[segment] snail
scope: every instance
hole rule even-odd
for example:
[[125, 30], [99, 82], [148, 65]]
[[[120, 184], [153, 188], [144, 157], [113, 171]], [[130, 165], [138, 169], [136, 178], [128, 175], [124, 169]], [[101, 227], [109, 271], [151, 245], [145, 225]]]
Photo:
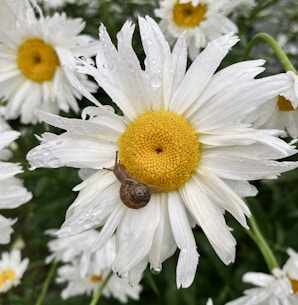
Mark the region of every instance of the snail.
[[150, 200], [152, 192], [162, 192], [163, 190], [155, 186], [148, 185], [139, 181], [127, 172], [125, 166], [118, 162], [118, 152], [116, 152], [115, 164], [113, 169], [103, 168], [113, 172], [117, 179], [121, 182], [120, 193], [120, 198], [123, 203], [128, 207], [134, 209], [138, 209], [146, 206]]

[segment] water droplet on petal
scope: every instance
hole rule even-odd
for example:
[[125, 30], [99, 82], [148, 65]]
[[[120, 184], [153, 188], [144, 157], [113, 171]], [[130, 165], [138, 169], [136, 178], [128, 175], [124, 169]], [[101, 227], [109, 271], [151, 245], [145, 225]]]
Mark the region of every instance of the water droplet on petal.
[[28, 164], [27, 167], [29, 171], [37, 170], [36, 169], [37, 167], [30, 164]]
[[44, 149], [42, 152], [42, 154], [44, 157], [48, 157], [46, 156], [50, 155], [50, 151], [48, 149]]
[[109, 69], [110, 67], [110, 65], [106, 62], [105, 61], [102, 65], [103, 68], [105, 69]]
[[151, 270], [152, 274], [159, 274], [162, 270], [162, 266], [160, 265], [161, 266], [154, 267], [150, 267], [150, 272]]
[[88, 230], [92, 228], [93, 226], [93, 224], [91, 223], [87, 223], [83, 225], [84, 229], [87, 229]]
[[116, 275], [120, 278], [128, 278], [128, 272], [125, 272], [121, 273], [117, 272]]
[[48, 161], [48, 166], [52, 168], [57, 168], [62, 166], [61, 163], [61, 161], [57, 158], [53, 158]]
[[78, 58], [82, 61], [87, 62], [87, 58], [84, 56], [79, 56]]
[[151, 79], [151, 83], [154, 88], [160, 87], [161, 85], [161, 79], [160, 75], [156, 74], [154, 75], [153, 75]]

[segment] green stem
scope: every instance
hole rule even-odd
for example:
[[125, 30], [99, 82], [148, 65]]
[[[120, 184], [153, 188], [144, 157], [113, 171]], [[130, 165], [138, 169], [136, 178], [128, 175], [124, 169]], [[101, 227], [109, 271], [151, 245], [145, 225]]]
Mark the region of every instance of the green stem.
[[57, 263], [53, 263], [47, 275], [46, 280], [45, 280], [43, 285], [42, 290], [36, 303], [34, 304], [37, 305], [41, 305], [44, 299], [48, 289], [50, 283], [55, 273], [57, 267]]
[[246, 49], [244, 56], [245, 59], [247, 59], [250, 52], [253, 46], [260, 40], [264, 40], [272, 49], [279, 60], [285, 71], [292, 71], [297, 74], [297, 71], [287, 56], [284, 51], [273, 37], [266, 33], [261, 32], [261, 33], [256, 34], [251, 40]]
[[265, 239], [261, 232], [253, 215], [252, 214], [248, 220], [251, 230], [247, 230], [247, 232], [254, 241], [259, 248], [265, 260], [267, 265], [270, 272], [275, 268], [280, 268], [280, 267], [273, 253]]
[[96, 305], [102, 294], [102, 293], [108, 282], [113, 273], [112, 270], [105, 279], [101, 286], [99, 288], [97, 292], [93, 298], [90, 304], [88, 305]]

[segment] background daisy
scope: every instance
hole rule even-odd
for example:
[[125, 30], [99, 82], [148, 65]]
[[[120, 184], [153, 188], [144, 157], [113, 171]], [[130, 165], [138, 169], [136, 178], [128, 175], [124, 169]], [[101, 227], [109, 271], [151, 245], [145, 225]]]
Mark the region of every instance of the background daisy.
[[24, 273], [27, 268], [29, 262], [28, 258], [21, 260], [21, 255], [20, 250], [14, 249], [10, 252], [3, 252], [1, 256], [0, 263], [0, 293], [4, 293], [13, 287], [19, 285]]
[[[38, 6], [34, 6], [39, 14], [39, 18], [27, 0], [23, 15], [18, 13], [16, 22], [8, 29], [1, 28], [0, 35], [0, 98], [7, 99], [6, 119], [15, 119], [20, 116], [23, 123], [35, 122], [34, 113], [35, 108], [44, 109], [50, 112], [57, 113], [60, 109], [67, 112], [71, 109], [77, 112], [79, 109], [76, 99], [81, 97], [79, 91], [71, 86], [64, 71], [64, 65], [73, 70], [75, 63], [75, 56], [80, 56], [87, 60], [95, 53], [95, 44], [91, 37], [80, 34], [85, 25], [82, 19], [70, 19], [63, 13], [44, 17]], [[91, 91], [95, 90], [94, 84], [82, 75], [79, 80]], [[18, 1], [12, 0], [13, 9]]]
[[[172, 256], [178, 246], [180, 250], [177, 266], [177, 287], [187, 287], [193, 282], [198, 262], [197, 246], [191, 228], [194, 223], [200, 226], [217, 254], [226, 265], [234, 261], [236, 241], [225, 221], [224, 212], [228, 210], [242, 226], [247, 227], [245, 216], [249, 216], [250, 212], [241, 197], [256, 195], [257, 190], [247, 180], [270, 179], [276, 178], [280, 173], [297, 167], [296, 162], [278, 162], [274, 160], [296, 154], [296, 149], [278, 138], [281, 132], [274, 130], [256, 130], [238, 122], [257, 106], [284, 89], [285, 85], [284, 74], [273, 77], [254, 79], [262, 70], [263, 61], [252, 61], [235, 64], [215, 73], [220, 63], [230, 49], [238, 40], [234, 35], [227, 35], [211, 42], [186, 71], [187, 52], [184, 37], [180, 37], [172, 52], [157, 24], [149, 17], [139, 19], [141, 38], [146, 57], [144, 71], [132, 48], [131, 42], [134, 26], [128, 21], [118, 34], [118, 49], [114, 46], [104, 26], [100, 27], [100, 48], [96, 58], [96, 67], [89, 65], [81, 66], [80, 71], [91, 75], [125, 114], [121, 117], [101, 106], [86, 108], [82, 114], [83, 120], [66, 118], [39, 112], [39, 118], [49, 124], [67, 130], [60, 135], [46, 133], [40, 138], [41, 144], [29, 152], [27, 157], [32, 167], [54, 167], [69, 166], [89, 170], [89, 175], [84, 175], [82, 183], [73, 189], [80, 193], [67, 212], [65, 221], [58, 235], [63, 236], [76, 234], [89, 229], [103, 226], [94, 244], [93, 251], [101, 249], [112, 235], [116, 233], [116, 256], [112, 269], [122, 277], [128, 277], [132, 285], [139, 282], [148, 263], [155, 274], [161, 271], [163, 261]], [[125, 205], [119, 195], [121, 178], [128, 174], [129, 179], [148, 185], [152, 192], [149, 203], [140, 209], [132, 209]], [[121, 174], [116, 176], [109, 168], [113, 169], [117, 150], [119, 155]]]
[[219, 0], [196, 0], [192, 1], [184, 0], [164, 0], [160, 2], [160, 8], [156, 9], [155, 12], [156, 16], [160, 18], [160, 25], [167, 38], [172, 41], [179, 37], [181, 33], [185, 32], [189, 52], [189, 56], [193, 59], [197, 56], [200, 51], [200, 49], [206, 46], [208, 42], [230, 32], [236, 33], [238, 30], [236, 24], [227, 17], [235, 8], [241, 4], [252, 5], [252, 1], [241, 1]]
[[[89, 230], [78, 235], [62, 238], [57, 238], [50, 241], [48, 245], [52, 255], [47, 260], [48, 262], [53, 259], [64, 263], [57, 271], [57, 283], [67, 282], [67, 286], [61, 293], [62, 298], [66, 299], [72, 296], [84, 294], [95, 294], [110, 274], [113, 261], [116, 255], [115, 242], [115, 237], [111, 238], [102, 249], [91, 254], [91, 248], [98, 233], [94, 230]], [[141, 289], [141, 285], [131, 287], [126, 279], [121, 279], [115, 275], [111, 275], [102, 293], [107, 297], [113, 297], [124, 303], [130, 298], [138, 300]]]
[[243, 275], [243, 281], [257, 286], [244, 291], [245, 296], [227, 303], [226, 305], [263, 305], [267, 304], [269, 305], [273, 304], [284, 305], [295, 305], [298, 301], [298, 254], [292, 249], [288, 249], [288, 253], [290, 257], [285, 264], [282, 269], [275, 269], [272, 271], [272, 275], [258, 272], [249, 272]]
[[298, 113], [297, 109], [298, 105], [298, 78], [296, 74], [290, 71], [289, 70], [286, 74], [288, 84], [288, 88], [280, 95], [271, 99], [266, 103], [255, 109], [245, 120], [246, 122], [253, 123], [256, 128], [266, 128], [271, 129], [275, 128], [277, 129], [286, 130], [289, 136], [293, 138], [298, 138]]

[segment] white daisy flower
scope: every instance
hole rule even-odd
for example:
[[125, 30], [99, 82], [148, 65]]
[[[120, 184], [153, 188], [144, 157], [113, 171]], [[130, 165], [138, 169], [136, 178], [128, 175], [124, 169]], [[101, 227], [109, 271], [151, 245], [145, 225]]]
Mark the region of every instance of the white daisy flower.
[[[0, 209], [9, 209], [16, 208], [30, 200], [32, 198], [32, 194], [24, 187], [22, 181], [15, 177], [15, 175], [23, 172], [22, 167], [18, 164], [11, 162], [7, 162], [6, 160], [11, 157], [11, 153], [6, 147], [19, 137], [20, 133], [16, 131], [10, 129], [6, 123], [0, 115]], [[7, 219], [0, 215], [0, 244], [7, 243], [10, 241], [10, 235], [14, 230], [10, 227], [17, 221], [15, 220]]]
[[283, 94], [272, 98], [268, 100], [268, 102], [260, 106], [245, 119], [246, 122], [253, 123], [256, 128], [266, 128], [270, 129], [274, 128], [284, 130], [286, 130], [292, 138], [297, 138], [298, 136], [298, 76], [294, 73], [289, 70], [286, 74], [288, 78], [288, 87]]
[[[297, 167], [296, 162], [278, 162], [274, 160], [297, 153], [294, 148], [278, 138], [279, 131], [253, 129], [239, 122], [255, 107], [283, 90], [286, 82], [283, 75], [265, 78], [253, 79], [257, 74], [263, 71], [262, 60], [244, 62], [235, 64], [215, 73], [220, 63], [230, 49], [239, 39], [230, 34], [211, 42], [186, 71], [187, 52], [186, 43], [183, 36], [179, 38], [172, 52], [157, 24], [149, 17], [139, 19], [141, 38], [146, 57], [144, 71], [131, 45], [134, 26], [128, 21], [118, 34], [118, 49], [113, 45], [104, 26], [100, 27], [100, 48], [96, 60], [97, 68], [90, 65], [81, 68], [82, 72], [91, 74], [124, 113], [121, 117], [101, 106], [86, 108], [82, 114], [82, 120], [64, 118], [39, 111], [39, 119], [67, 131], [59, 135], [45, 133], [40, 139], [42, 143], [28, 153], [27, 157], [33, 169], [37, 167], [54, 167], [69, 166], [88, 170], [82, 176], [84, 181], [73, 189], [81, 192], [68, 211], [62, 229], [58, 231], [59, 236], [73, 235], [89, 229], [103, 226], [94, 244], [93, 251], [101, 249], [112, 235], [116, 234], [117, 253], [112, 269], [123, 277], [128, 277], [132, 285], [139, 282], [148, 262], [153, 272], [160, 272], [163, 261], [173, 254], [177, 246], [180, 250], [177, 268], [177, 286], [187, 287], [193, 282], [198, 261], [196, 244], [191, 228], [195, 223], [201, 227], [216, 252], [224, 263], [228, 264], [234, 261], [236, 242], [225, 222], [224, 214], [227, 210], [246, 228], [246, 217], [251, 213], [240, 197], [256, 195], [257, 190], [246, 181], [268, 178], [276, 178], [280, 173]], [[142, 181], [138, 184], [145, 197], [125, 189], [137, 181]], [[116, 151], [121, 162], [115, 165]], [[131, 202], [140, 209], [129, 208]], [[121, 183], [121, 193], [125, 195], [120, 200], [119, 191]], [[106, 169], [115, 167], [114, 172]], [[124, 200], [126, 194], [132, 195]]]
[[28, 258], [21, 260], [21, 255], [20, 250], [14, 249], [9, 253], [7, 252], [3, 252], [1, 257], [0, 264], [0, 293], [4, 293], [6, 292], [13, 287], [18, 285], [24, 273], [27, 268], [29, 262]]
[[252, 1], [210, 0], [183, 0], [164, 0], [160, 2], [160, 8], [156, 9], [155, 12], [156, 16], [161, 18], [160, 25], [163, 31], [169, 40], [172, 41], [179, 37], [181, 33], [185, 32], [187, 43], [189, 50], [189, 56], [193, 59], [197, 56], [200, 51], [200, 49], [206, 46], [208, 42], [230, 32], [237, 32], [238, 30], [236, 25], [226, 16], [229, 14], [239, 5], [245, 3], [249, 5], [253, 5]]
[[242, 281], [258, 286], [244, 291], [245, 296], [241, 297], [226, 304], [227, 305], [296, 305], [298, 302], [298, 254], [293, 250], [289, 248], [288, 253], [290, 257], [282, 269], [274, 269], [271, 275], [263, 273], [251, 272], [244, 274]]
[[[69, 111], [70, 108], [75, 111], [79, 110], [76, 98], [80, 99], [81, 95], [78, 90], [72, 87], [67, 78], [64, 69], [64, 64], [73, 69], [75, 65], [75, 56], [82, 56], [89, 61], [89, 56], [94, 55], [96, 43], [89, 37], [80, 34], [84, 27], [84, 22], [80, 19], [68, 19], [65, 14], [55, 14], [51, 16], [44, 17], [41, 13], [40, 9], [36, 7], [40, 14], [39, 19], [35, 14], [31, 6], [27, 3], [25, 14], [19, 14], [15, 25], [5, 30], [1, 28], [0, 33], [0, 97], [7, 99], [6, 119], [15, 119], [20, 116], [23, 123], [35, 122], [35, 118], [33, 113], [35, 108], [43, 109], [53, 113], [58, 113], [58, 110]], [[84, 76], [80, 76], [80, 81], [91, 91], [95, 91], [95, 85]], [[14, 4], [19, 1], [11, 0]]]
[[[95, 252], [93, 256], [89, 256], [89, 261], [86, 257], [84, 258], [84, 253], [88, 250], [90, 255], [92, 245], [95, 238], [95, 231], [91, 230], [79, 235], [76, 241], [79, 244], [85, 238], [84, 245], [78, 245], [77, 247], [81, 247], [81, 256], [77, 253], [77, 257], [72, 257], [68, 262], [72, 263], [61, 266], [57, 271], [58, 275], [57, 280], [58, 283], [68, 282], [67, 287], [62, 292], [62, 298], [66, 299], [72, 296], [83, 294], [95, 294], [108, 276], [111, 271], [112, 263], [116, 255], [115, 237], [112, 237], [101, 250]], [[138, 285], [131, 287], [127, 279], [121, 279], [115, 275], [112, 275], [105, 287], [102, 294], [108, 297], [112, 296], [123, 302], [127, 302], [128, 298], [129, 297], [136, 300], [139, 299], [139, 294], [142, 286]], [[66, 238], [56, 239], [56, 243], [52, 243], [51, 246], [53, 251], [57, 250], [61, 253], [62, 242], [65, 242], [70, 248], [74, 249], [72, 237], [64, 237]], [[85, 268], [82, 269], [82, 260], [85, 261]], [[63, 260], [66, 262], [66, 255], [62, 255]], [[65, 247], [64, 251], [69, 252]], [[54, 249], [55, 244], [58, 249]]]

